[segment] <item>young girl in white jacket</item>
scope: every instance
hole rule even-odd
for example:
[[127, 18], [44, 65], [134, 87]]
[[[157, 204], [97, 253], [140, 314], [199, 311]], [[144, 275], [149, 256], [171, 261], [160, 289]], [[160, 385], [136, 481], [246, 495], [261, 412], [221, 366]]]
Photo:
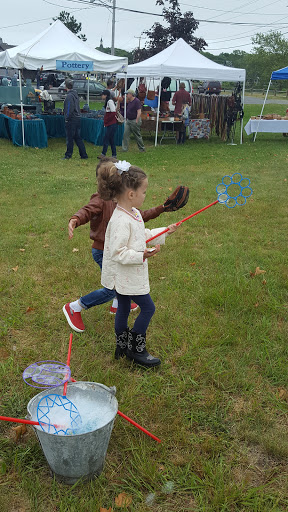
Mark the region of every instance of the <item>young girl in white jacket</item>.
[[[161, 228], [149, 230], [145, 228], [143, 220], [138, 210], [144, 202], [148, 183], [147, 176], [143, 170], [125, 161], [114, 162], [104, 162], [98, 169], [98, 191], [103, 200], [117, 200], [117, 206], [113, 213], [106, 230], [101, 281], [102, 285], [110, 290], [115, 289], [118, 301], [118, 307], [115, 319], [116, 347], [115, 356], [116, 360], [124, 356], [138, 364], [148, 367], [158, 366], [161, 360], [149, 354], [146, 349], [146, 330], [155, 311], [155, 306], [149, 294], [150, 290], [147, 259], [160, 252], [160, 244], [165, 243], [165, 237], [177, 229], [176, 224], [170, 225], [168, 231], [157, 239], [157, 245], [151, 249], [146, 249], [146, 240], [166, 228]], [[131, 299], [140, 306], [140, 312], [131, 331], [128, 327], [128, 318], [130, 311]]]

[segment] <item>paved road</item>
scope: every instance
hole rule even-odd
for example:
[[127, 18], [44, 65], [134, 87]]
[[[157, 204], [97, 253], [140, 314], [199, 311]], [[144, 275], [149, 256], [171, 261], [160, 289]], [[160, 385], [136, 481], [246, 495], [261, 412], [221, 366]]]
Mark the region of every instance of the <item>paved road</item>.
[[[248, 105], [256, 105], [263, 104], [264, 98], [258, 98], [251, 96], [245, 96], [245, 104]], [[288, 105], [288, 100], [280, 99], [268, 99], [266, 102], [266, 104], [275, 104]]]

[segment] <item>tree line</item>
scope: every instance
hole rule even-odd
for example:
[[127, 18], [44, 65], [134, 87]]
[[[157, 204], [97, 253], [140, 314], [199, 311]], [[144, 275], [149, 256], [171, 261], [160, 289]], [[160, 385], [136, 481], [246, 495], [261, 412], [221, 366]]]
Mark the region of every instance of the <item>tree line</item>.
[[[156, 0], [156, 4], [163, 7], [162, 14], [164, 25], [158, 22], [153, 24], [149, 30], [143, 32], [146, 36], [146, 42], [144, 48], [136, 48], [130, 52], [115, 47], [115, 55], [128, 57], [128, 64], [142, 61], [158, 53], [181, 37], [193, 48], [208, 58], [222, 65], [246, 69], [246, 83], [248, 88], [262, 89], [267, 87], [272, 71], [288, 66], [288, 40], [278, 31], [271, 31], [267, 34], [259, 33], [252, 37], [252, 49], [250, 53], [236, 49], [231, 53], [225, 52], [215, 55], [204, 49], [208, 46], [203, 38], [195, 37], [194, 33], [199, 26], [199, 22], [194, 17], [191, 10], [182, 14], [178, 0]], [[56, 19], [60, 19], [66, 26], [82, 40], [86, 40], [86, 36], [80, 33], [83, 26], [73, 16], [63, 10]], [[287, 88], [287, 82], [280, 80], [277, 84], [278, 88]], [[110, 48], [97, 47], [97, 49], [110, 54]]]

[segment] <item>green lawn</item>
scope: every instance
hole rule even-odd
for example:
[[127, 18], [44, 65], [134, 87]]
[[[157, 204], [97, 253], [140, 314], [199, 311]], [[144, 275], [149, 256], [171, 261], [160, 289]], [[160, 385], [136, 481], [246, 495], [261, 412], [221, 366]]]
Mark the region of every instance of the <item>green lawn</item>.
[[[147, 170], [150, 185], [144, 207], [161, 204], [174, 187], [182, 183], [190, 186], [190, 199], [184, 210], [164, 215], [148, 223], [149, 227], [164, 226], [180, 219], [216, 200], [215, 188], [224, 175], [238, 172], [251, 179], [253, 194], [245, 206], [232, 209], [216, 205], [187, 222], [168, 240], [158, 256], [149, 260], [151, 293], [157, 308], [147, 335], [147, 348], [163, 362], [157, 371], [147, 371], [131, 366], [126, 360], [114, 361], [113, 322], [108, 303], [83, 313], [86, 330], [82, 335], [74, 333], [71, 362], [74, 379], [116, 386], [119, 409], [159, 437], [163, 443], [157, 443], [117, 416], [115, 422], [102, 476], [88, 484], [80, 482], [71, 488], [51, 479], [45, 458], [32, 429], [16, 442], [14, 424], [0, 422], [0, 494], [1, 512], [100, 512], [100, 508], [118, 510], [113, 499], [123, 491], [132, 497], [129, 512], [285, 512], [288, 506], [287, 465], [288, 448], [287, 437], [287, 308], [287, 187], [288, 139], [279, 134], [259, 134], [255, 144], [244, 134], [244, 145], [229, 146], [214, 136], [209, 140], [193, 140], [180, 147], [171, 141], [155, 148], [153, 138], [145, 135], [146, 153], [139, 153], [134, 141], [125, 159]], [[16, 147], [0, 138], [1, 164], [1, 262], [0, 415], [23, 417], [27, 414], [27, 402], [38, 392], [23, 382], [21, 373], [32, 362], [48, 359], [66, 361], [70, 331], [62, 312], [63, 304], [100, 287], [100, 273], [92, 259], [88, 225], [77, 229], [72, 240], [68, 240], [67, 227], [70, 216], [88, 201], [95, 188], [95, 169], [100, 148], [87, 143], [88, 161], [81, 161], [76, 150], [71, 161], [61, 160], [65, 149], [65, 139], [49, 139], [49, 147], [42, 150]], [[246, 106], [245, 121], [260, 112], [261, 106]], [[267, 105], [265, 111], [284, 113], [286, 108], [280, 105]], [[266, 273], [250, 276], [257, 267]]]

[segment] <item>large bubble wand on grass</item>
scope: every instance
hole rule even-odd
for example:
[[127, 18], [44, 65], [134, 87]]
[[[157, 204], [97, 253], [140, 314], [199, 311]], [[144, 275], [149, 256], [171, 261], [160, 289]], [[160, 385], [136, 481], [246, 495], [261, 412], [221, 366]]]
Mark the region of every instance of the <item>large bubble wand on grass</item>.
[[[195, 212], [187, 217], [176, 223], [177, 226], [202, 212], [216, 204], [221, 204], [226, 206], [231, 209], [237, 206], [242, 206], [246, 204], [246, 200], [252, 195], [252, 190], [250, 186], [250, 179], [241, 177], [243, 176], [239, 173], [234, 173], [232, 176], [226, 175], [222, 178], [222, 182], [216, 187], [216, 191], [218, 196], [216, 200], [210, 204]], [[169, 228], [167, 228], [162, 231], [156, 235], [146, 240], [146, 243], [150, 242], [161, 235], [169, 231]]]

